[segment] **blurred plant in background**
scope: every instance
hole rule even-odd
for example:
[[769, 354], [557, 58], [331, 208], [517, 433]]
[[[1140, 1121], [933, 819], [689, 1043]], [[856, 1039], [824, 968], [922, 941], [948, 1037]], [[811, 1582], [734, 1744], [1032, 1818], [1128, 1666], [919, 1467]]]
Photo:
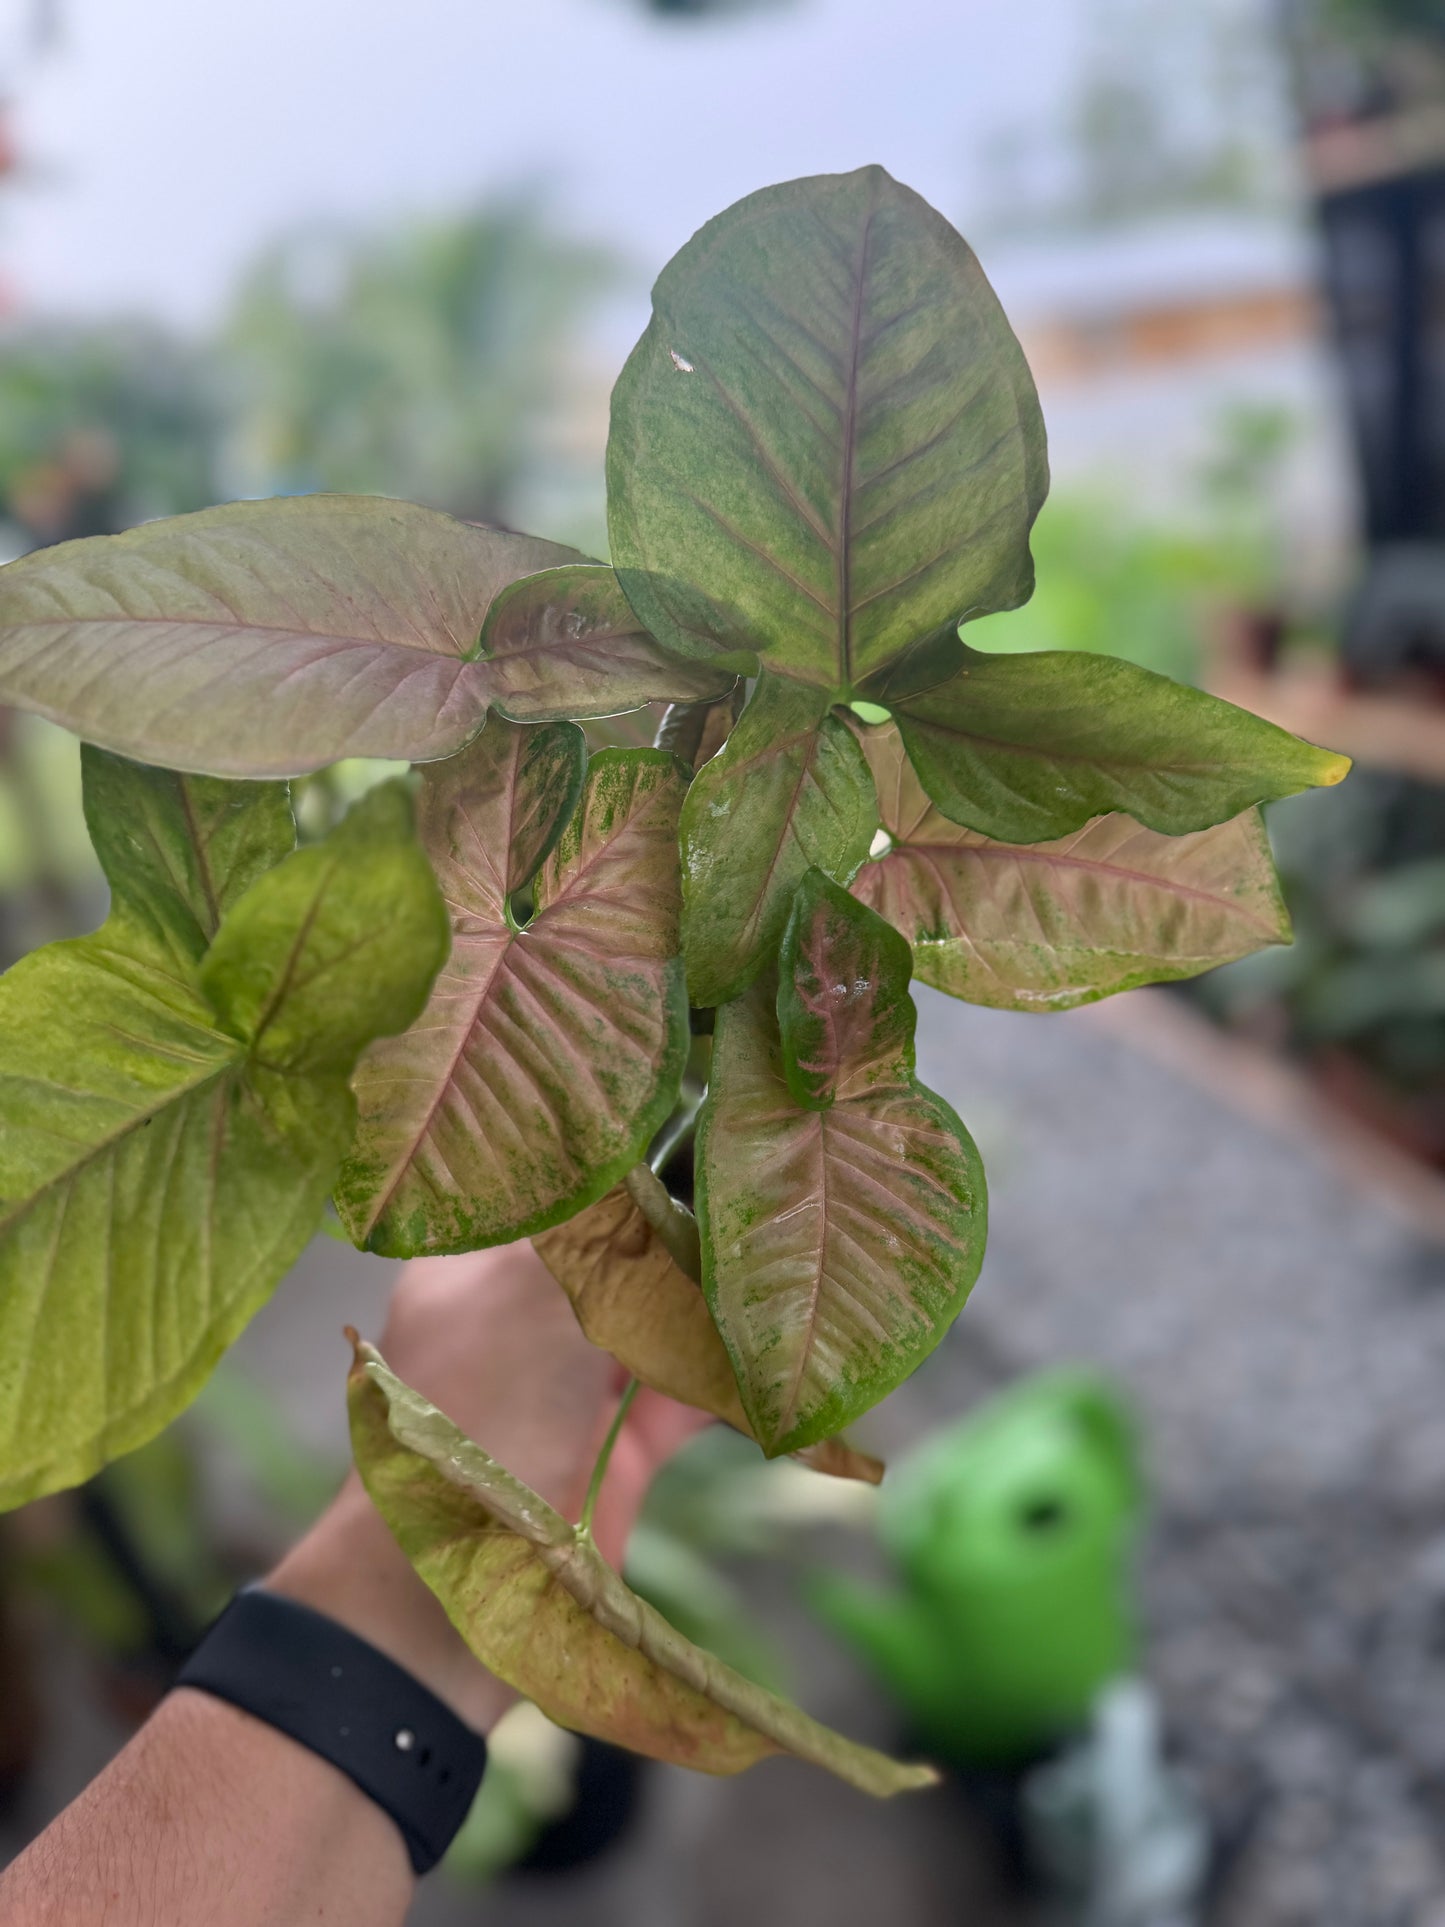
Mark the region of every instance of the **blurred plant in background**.
[[[309, 231], [279, 243], [245, 276], [232, 311], [214, 340], [188, 341], [141, 323], [12, 325], [0, 332], [0, 559], [74, 537], [107, 533], [237, 496], [323, 490], [390, 493], [495, 524], [537, 522], [594, 547], [600, 535], [601, 456], [567, 435], [566, 422], [579, 409], [577, 335], [589, 308], [616, 278], [611, 257], [553, 234], [535, 197], [518, 197], [444, 221], [357, 232]], [[77, 744], [38, 718], [0, 713], [0, 969], [38, 945], [92, 924], [102, 912], [98, 877], [81, 817]], [[303, 834], [320, 835], [378, 770], [324, 771], [298, 794]]]
[[1304, 1057], [1334, 1094], [1416, 1155], [1445, 1167], [1445, 856], [1445, 790], [1398, 775], [1357, 769], [1348, 790], [1329, 806], [1283, 804], [1271, 812], [1271, 833], [1295, 929], [1295, 944], [1223, 968], [1190, 991], [1207, 1010], [1248, 1034]]
[[550, 234], [533, 199], [519, 198], [452, 220], [361, 234], [332, 230], [299, 233], [269, 252], [245, 280], [221, 346], [229, 403], [228, 454], [244, 494], [326, 491], [384, 493], [447, 510], [466, 519], [508, 526], [521, 517], [523, 496], [538, 484], [538, 471], [559, 458], [554, 434], [571, 400], [575, 328], [585, 308], [614, 278], [609, 256]]
[[1059, 648], [1113, 654], [1178, 680], [1199, 681], [1202, 644], [1214, 612], [1226, 606], [1273, 600], [1285, 561], [1277, 511], [1281, 465], [1292, 444], [1296, 425], [1287, 409], [1240, 402], [1222, 409], [1196, 478], [1192, 510], [1153, 520], [1112, 484], [1055, 489], [1040, 515], [1032, 536], [1037, 582], [1029, 602], [1005, 620], [985, 618], [973, 625], [974, 646], [1008, 652]]
[[8, 331], [0, 339], [0, 522], [6, 524], [0, 539], [10, 554], [74, 537], [117, 532], [140, 521], [206, 506], [218, 497], [216, 458], [220, 422], [214, 366], [205, 352], [148, 325], [58, 325], [49, 321]]

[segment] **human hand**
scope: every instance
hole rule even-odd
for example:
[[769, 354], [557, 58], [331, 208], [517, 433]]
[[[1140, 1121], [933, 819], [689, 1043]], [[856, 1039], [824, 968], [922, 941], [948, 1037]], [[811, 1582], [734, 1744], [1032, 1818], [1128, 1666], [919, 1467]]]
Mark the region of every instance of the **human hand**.
[[[567, 1301], [528, 1242], [459, 1257], [416, 1260], [403, 1269], [378, 1346], [390, 1366], [512, 1472], [573, 1521], [578, 1517], [594, 1462], [628, 1379], [621, 1367], [583, 1338]], [[471, 1657], [440, 1605], [411, 1568], [352, 1472], [335, 1502], [271, 1575], [266, 1586], [331, 1615], [406, 1666], [475, 1726], [487, 1730], [515, 1696]], [[706, 1421], [704, 1415], [644, 1389], [634, 1401], [613, 1453], [592, 1526], [600, 1551], [620, 1566], [626, 1538], [652, 1477], [671, 1452]]]

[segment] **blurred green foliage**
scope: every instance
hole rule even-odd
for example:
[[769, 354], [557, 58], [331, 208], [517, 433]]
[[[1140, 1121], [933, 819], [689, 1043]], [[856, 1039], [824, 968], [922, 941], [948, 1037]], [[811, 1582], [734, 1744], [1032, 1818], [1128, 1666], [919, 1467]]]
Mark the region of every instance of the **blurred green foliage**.
[[1238, 560], [1205, 536], [1142, 522], [1121, 504], [1089, 493], [1069, 492], [1053, 496], [1040, 515], [1033, 540], [1038, 586], [1022, 610], [970, 624], [969, 640], [979, 648], [1008, 652], [1063, 648], [1108, 653], [1182, 680], [1193, 680], [1198, 670], [1200, 617], [1205, 602], [1239, 586], [1245, 573]]
[[1277, 512], [1282, 465], [1295, 440], [1298, 425], [1288, 409], [1244, 401], [1222, 409], [1194, 478], [1193, 499], [1175, 508], [1168, 519], [1151, 520], [1114, 490], [1076, 485], [1054, 490], [1039, 516], [1032, 538], [1037, 580], [1033, 596], [1022, 609], [971, 624], [968, 639], [977, 647], [1005, 652], [1066, 648], [1111, 654], [1182, 681], [1198, 679], [1202, 636], [1212, 608], [1276, 597], [1283, 560]]
[[1263, 952], [1198, 980], [1190, 992], [1213, 1013], [1313, 1058], [1344, 1052], [1366, 1078], [1377, 1082], [1400, 1106], [1399, 1129], [1427, 1155], [1445, 1160], [1445, 856], [1445, 791], [1401, 776], [1358, 768], [1338, 790], [1273, 806], [1269, 824], [1295, 928], [1294, 945]]
[[216, 462], [220, 421], [214, 364], [204, 351], [147, 326], [110, 324], [104, 327], [47, 322], [0, 336], [0, 512], [12, 526], [11, 551], [78, 536], [116, 532], [142, 520], [201, 507], [217, 499]]
[[469, 519], [506, 525], [538, 464], [545, 429], [568, 385], [571, 337], [583, 307], [613, 278], [609, 257], [550, 234], [531, 200], [520, 199], [457, 219], [376, 233], [314, 232], [295, 236], [268, 253], [245, 281], [223, 341], [233, 460], [252, 494], [321, 490], [384, 493], [448, 510]]

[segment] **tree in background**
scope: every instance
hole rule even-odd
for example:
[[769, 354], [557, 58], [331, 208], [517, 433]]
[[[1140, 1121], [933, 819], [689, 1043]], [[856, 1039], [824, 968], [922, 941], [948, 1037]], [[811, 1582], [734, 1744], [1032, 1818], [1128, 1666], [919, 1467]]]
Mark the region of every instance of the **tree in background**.
[[233, 383], [234, 453], [248, 492], [382, 492], [398, 494], [476, 521], [503, 524], [515, 519], [518, 496], [545, 463], [544, 437], [558, 407], [579, 312], [611, 277], [608, 257], [548, 233], [531, 198], [520, 198], [450, 220], [371, 234], [313, 231], [291, 237], [263, 258], [244, 285], [225, 341]]

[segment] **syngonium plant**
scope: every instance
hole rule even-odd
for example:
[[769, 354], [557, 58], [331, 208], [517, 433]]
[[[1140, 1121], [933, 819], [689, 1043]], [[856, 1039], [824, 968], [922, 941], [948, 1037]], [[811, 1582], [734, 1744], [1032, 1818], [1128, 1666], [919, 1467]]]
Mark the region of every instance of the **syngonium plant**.
[[[32, 953], [0, 983], [0, 1499], [9, 1506], [82, 1479], [171, 1420], [333, 1209], [357, 1246], [389, 1255], [465, 1252], [531, 1235], [591, 1338], [635, 1375], [828, 1472], [880, 1476], [840, 1435], [936, 1347], [966, 1300], [984, 1253], [985, 1176], [964, 1124], [916, 1075], [911, 976], [974, 1004], [1044, 1012], [1203, 970], [1289, 936], [1259, 805], [1342, 777], [1347, 761], [1211, 697], [1110, 657], [979, 652], [960, 639], [965, 620], [1023, 603], [1033, 586], [1028, 533], [1047, 489], [1044, 425], [1025, 359], [970, 248], [922, 199], [874, 167], [764, 189], [710, 222], [662, 273], [648, 327], [615, 386], [607, 467], [612, 562], [385, 499], [324, 497], [239, 503], [33, 554], [0, 570], [0, 699], [42, 712], [82, 737], [86, 812], [113, 904], [96, 934]], [[361, 1346], [350, 1379], [355, 1454], [375, 1504], [484, 1662], [561, 1722], [717, 1773], [790, 1749], [877, 1793], [927, 1778], [831, 1734], [681, 1639], [599, 1559], [588, 1532], [524, 1489]], [[287, 781], [355, 756], [417, 764], [368, 793], [324, 840], [297, 849]], [[580, 721], [667, 700], [657, 748], [588, 752]], [[689, 1162], [696, 1215], [663, 1182]]]

